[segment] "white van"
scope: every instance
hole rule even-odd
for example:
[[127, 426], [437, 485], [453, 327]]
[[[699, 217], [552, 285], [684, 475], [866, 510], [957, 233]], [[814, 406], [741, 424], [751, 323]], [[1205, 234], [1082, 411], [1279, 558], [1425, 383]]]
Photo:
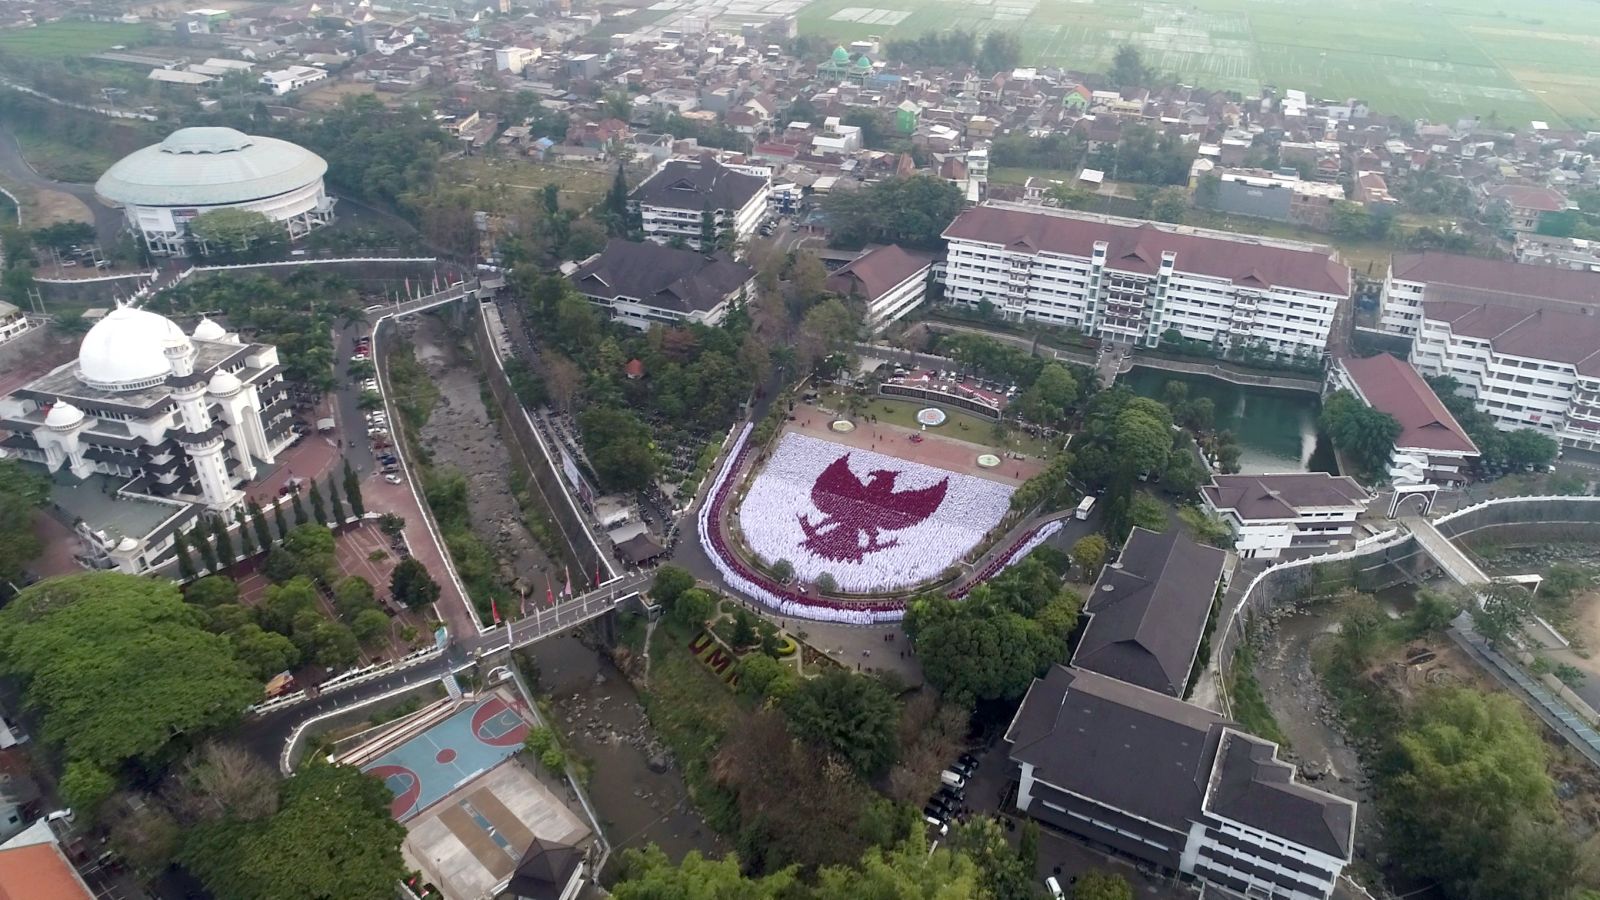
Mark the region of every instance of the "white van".
[[946, 770], [941, 773], [941, 782], [954, 788], [961, 789], [965, 787], [966, 779], [957, 772], [950, 770]]
[[1095, 506], [1096, 500], [1095, 496], [1085, 496], [1080, 502], [1076, 508], [1075, 513], [1075, 518], [1079, 520], [1086, 520]]
[[1047, 877], [1044, 882], [1048, 892], [1052, 900], [1065, 900], [1065, 895], [1058, 879], [1053, 875]]

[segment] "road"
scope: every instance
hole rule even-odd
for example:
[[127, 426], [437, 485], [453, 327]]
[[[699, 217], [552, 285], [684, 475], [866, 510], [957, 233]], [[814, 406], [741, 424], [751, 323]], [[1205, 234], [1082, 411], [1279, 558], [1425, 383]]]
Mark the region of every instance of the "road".
[[13, 184], [26, 188], [63, 192], [77, 198], [84, 203], [93, 216], [98, 240], [102, 248], [112, 247], [125, 229], [126, 221], [123, 214], [102, 204], [95, 196], [92, 185], [54, 181], [41, 175], [28, 163], [14, 134], [6, 127], [0, 125], [0, 177]]

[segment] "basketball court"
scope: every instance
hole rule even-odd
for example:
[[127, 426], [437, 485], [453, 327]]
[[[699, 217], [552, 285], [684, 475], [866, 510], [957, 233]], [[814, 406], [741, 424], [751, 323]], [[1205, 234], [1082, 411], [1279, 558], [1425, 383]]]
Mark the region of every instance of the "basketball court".
[[396, 796], [390, 805], [393, 816], [402, 823], [450, 794], [457, 786], [495, 766], [520, 749], [530, 727], [519, 706], [497, 692], [468, 705], [361, 767], [364, 772], [381, 778]]

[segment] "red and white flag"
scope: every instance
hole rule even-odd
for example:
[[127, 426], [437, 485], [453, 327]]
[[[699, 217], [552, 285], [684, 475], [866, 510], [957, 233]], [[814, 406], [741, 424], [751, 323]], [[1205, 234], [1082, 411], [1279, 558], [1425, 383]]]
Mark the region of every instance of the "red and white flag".
[[765, 561], [790, 560], [798, 580], [809, 583], [827, 573], [844, 592], [861, 592], [907, 587], [933, 579], [953, 565], [999, 523], [1008, 510], [1013, 488], [1009, 485], [830, 441], [792, 433], [785, 436], [754, 482], [739, 510], [741, 527], [751, 548]]
[[411, 284], [408, 276], [405, 280], [405, 286], [406, 296], [408, 300], [411, 299], [412, 294], [411, 289]]
[[594, 586], [599, 587], [602, 582], [601, 575], [601, 563], [597, 558]]
[[573, 596], [572, 586], [570, 574], [570, 568], [565, 568], [565, 583], [563, 593], [564, 596], [569, 597]]
[[493, 622], [496, 626], [501, 623], [501, 619], [495, 599], [491, 596], [491, 607]]
[[547, 575], [547, 606], [553, 606], [555, 602], [555, 599], [553, 591], [553, 586]]

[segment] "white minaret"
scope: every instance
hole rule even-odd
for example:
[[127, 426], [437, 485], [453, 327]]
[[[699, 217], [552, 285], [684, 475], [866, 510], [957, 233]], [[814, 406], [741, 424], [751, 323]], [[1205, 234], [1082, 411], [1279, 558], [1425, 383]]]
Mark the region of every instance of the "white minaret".
[[212, 509], [219, 512], [228, 510], [239, 502], [241, 494], [231, 486], [224, 452], [223, 429], [213, 422], [206, 400], [206, 381], [195, 374], [193, 367], [195, 356], [194, 347], [187, 338], [176, 338], [166, 342], [162, 348], [172, 369], [173, 397], [177, 402], [185, 426], [177, 436], [191, 460], [204, 502]]

